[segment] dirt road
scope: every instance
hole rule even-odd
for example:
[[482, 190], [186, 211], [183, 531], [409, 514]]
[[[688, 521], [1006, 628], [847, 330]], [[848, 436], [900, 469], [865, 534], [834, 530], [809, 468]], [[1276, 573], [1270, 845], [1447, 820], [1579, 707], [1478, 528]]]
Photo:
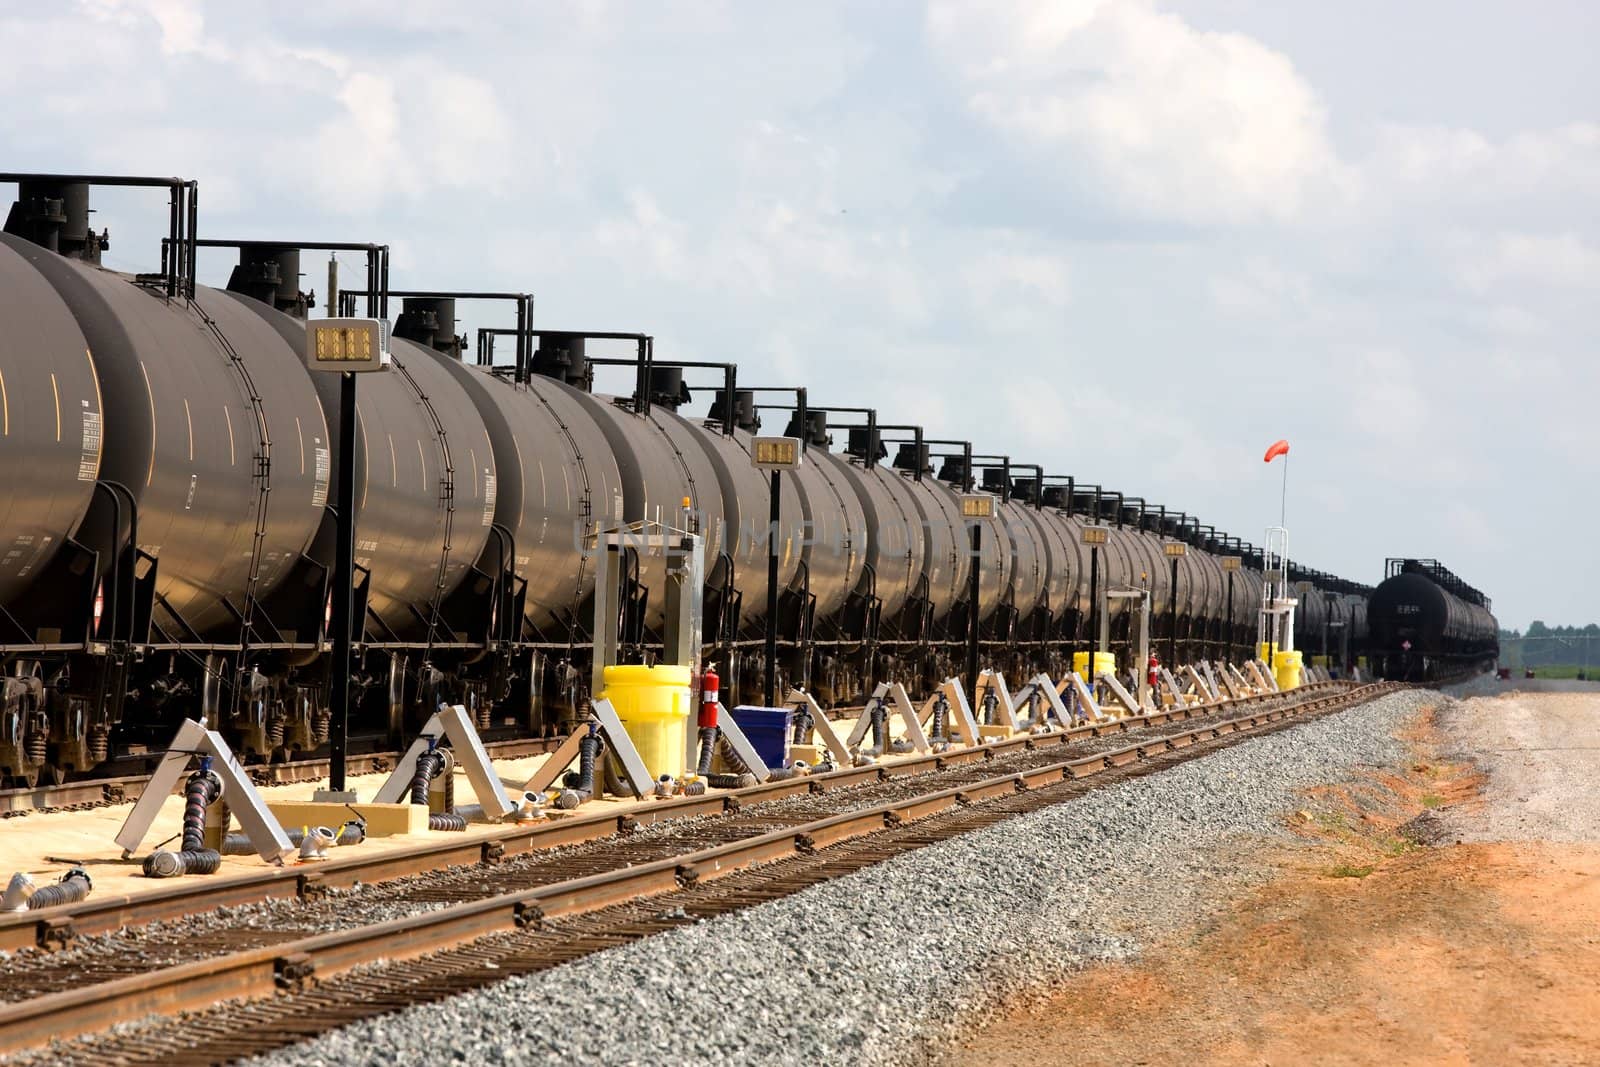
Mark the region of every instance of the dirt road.
[[1467, 700], [1417, 725], [1409, 766], [1374, 769], [1364, 780], [1316, 792], [1290, 822], [1305, 844], [1267, 857], [1280, 873], [1272, 883], [1235, 902], [1222, 918], [1157, 947], [1136, 963], [1097, 968], [991, 1024], [947, 1057], [951, 1065], [1138, 1064], [1600, 1064], [1600, 693], [1521, 694]]

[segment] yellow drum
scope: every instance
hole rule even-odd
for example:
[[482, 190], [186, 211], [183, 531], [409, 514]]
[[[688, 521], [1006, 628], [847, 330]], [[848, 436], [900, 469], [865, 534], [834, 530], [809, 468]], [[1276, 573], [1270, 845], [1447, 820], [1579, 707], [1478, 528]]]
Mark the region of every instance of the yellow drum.
[[[1101, 673], [1115, 673], [1116, 667], [1115, 654], [1106, 652], [1095, 652], [1095, 678]], [[1092, 684], [1095, 679], [1087, 673], [1089, 662], [1089, 652], [1074, 652], [1073, 657], [1073, 671], [1083, 677], [1086, 682]]]
[[1279, 689], [1285, 691], [1297, 688], [1301, 683], [1301, 675], [1303, 663], [1303, 653], [1297, 650], [1276, 652], [1273, 662], [1274, 671]]
[[680, 778], [687, 769], [685, 758], [686, 731], [692, 700], [690, 667], [675, 665], [624, 665], [606, 667], [604, 671], [605, 697], [616, 711], [652, 777], [659, 778], [663, 773]]

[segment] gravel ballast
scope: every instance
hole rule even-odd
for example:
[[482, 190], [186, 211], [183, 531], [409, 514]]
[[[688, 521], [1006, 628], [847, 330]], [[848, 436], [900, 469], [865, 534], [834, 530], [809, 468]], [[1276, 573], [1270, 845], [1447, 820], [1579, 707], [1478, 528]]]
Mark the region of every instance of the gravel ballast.
[[1406, 755], [1393, 733], [1417, 712], [1444, 699], [1436, 693], [1406, 692], [1235, 747], [917, 852], [778, 901], [608, 951], [540, 974], [353, 1026], [255, 1061], [266, 1065], [435, 1062], [651, 1064], [686, 1062], [813, 1064], [821, 1062], [894, 1063], [923, 1057], [1002, 1002], [1094, 963], [1131, 957], [1148, 941], [1223, 906], [1230, 894], [1270, 877], [1271, 870], [1249, 856], [1251, 845], [1287, 835], [1282, 822], [1307, 787], [1342, 779], [1358, 767], [1394, 763]]

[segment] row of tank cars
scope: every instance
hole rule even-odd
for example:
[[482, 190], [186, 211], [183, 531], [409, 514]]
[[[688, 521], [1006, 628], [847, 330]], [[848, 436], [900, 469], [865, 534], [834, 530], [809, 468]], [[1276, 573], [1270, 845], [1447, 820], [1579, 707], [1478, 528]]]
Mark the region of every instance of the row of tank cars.
[[[310, 298], [301, 291], [298, 247], [244, 243], [226, 290], [196, 285], [196, 186], [179, 181], [0, 174], [19, 186], [0, 243], [0, 656], [4, 657], [0, 774], [14, 784], [58, 779], [164, 746], [181, 717], [204, 718], [251, 759], [282, 759], [317, 749], [328, 739], [329, 595], [338, 471], [338, 375], [310, 373], [302, 358]], [[595, 336], [520, 328], [515, 366], [465, 362], [452, 298], [409, 298], [395, 323], [390, 372], [361, 377], [356, 443], [357, 600], [351, 734], [355, 744], [392, 745], [442, 699], [470, 706], [485, 731], [549, 735], [587, 699], [594, 572], [586, 542], [597, 530], [648, 520], [694, 525], [706, 536], [705, 653], [736, 701], [754, 697], [765, 665], [768, 481], [750, 462], [759, 408], [728, 367], [709, 418], [683, 417], [685, 367], [658, 360], [644, 337], [632, 396], [594, 393]], [[857, 416], [838, 449], [839, 413], [800, 404], [786, 419], [807, 446], [803, 467], [782, 480], [778, 617], [780, 682], [806, 686], [826, 702], [856, 701], [875, 681], [893, 677], [919, 689], [955, 672], [975, 613], [985, 662], [1014, 673], [1064, 670], [1072, 651], [1089, 647], [1091, 569], [1100, 588], [1147, 587], [1157, 639], [1175, 638], [1180, 657], [1241, 655], [1254, 642], [1262, 553], [1187, 516], [1004, 460], [972, 460], [970, 444], [940, 456], [914, 426], [886, 466], [892, 430]], [[108, 237], [89, 228], [89, 188], [103, 183], [167, 185], [170, 225], [159, 275], [125, 275], [99, 265]], [[1367, 587], [1298, 567], [1298, 647], [1347, 667], [1367, 642]], [[621, 601], [625, 659], [648, 660], [663, 628], [662, 564], [631, 558]], [[975, 602], [959, 494], [975, 482], [1002, 499], [982, 534]], [[1131, 618], [1112, 601], [1110, 639], [1127, 661]], [[1186, 541], [1174, 596], [1164, 541]], [[369, 295], [387, 312], [387, 258], [380, 284], [369, 271]], [[1083, 526], [1107, 529], [1093, 568]]]

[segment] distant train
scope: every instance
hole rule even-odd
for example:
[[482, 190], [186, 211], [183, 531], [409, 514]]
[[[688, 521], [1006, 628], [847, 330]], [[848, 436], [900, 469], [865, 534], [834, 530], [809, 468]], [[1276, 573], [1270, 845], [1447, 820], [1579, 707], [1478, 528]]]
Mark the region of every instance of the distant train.
[[[300, 289], [300, 246], [244, 242], [226, 291], [195, 284], [196, 239], [195, 185], [184, 180], [0, 174], [20, 187], [0, 238], [0, 750], [0, 779], [25, 783], [88, 772], [120, 755], [160, 749], [184, 716], [219, 727], [246, 758], [279, 760], [318, 750], [329, 740], [330, 585], [339, 464], [337, 376], [308, 372], [302, 357], [310, 297]], [[409, 296], [395, 323], [391, 369], [361, 381], [356, 438], [357, 576], [352, 737], [392, 746], [442, 700], [468, 705], [485, 731], [543, 735], [559, 730], [587, 699], [594, 572], [583, 545], [598, 530], [654, 519], [695, 524], [706, 536], [704, 657], [722, 673], [728, 703], [754, 697], [764, 670], [769, 482], [750, 463], [759, 408], [730, 365], [657, 361], [648, 336], [535, 330], [523, 295], [513, 365], [495, 365], [492, 337], [468, 363], [450, 295]], [[1156, 646], [1186, 659], [1245, 656], [1254, 645], [1263, 553], [1183, 514], [1001, 457], [973, 456], [970, 443], [931, 442], [918, 426], [881, 426], [870, 407], [823, 410], [792, 391], [783, 423], [809, 447], [803, 467], [782, 481], [777, 632], [780, 684], [804, 685], [826, 703], [855, 702], [881, 678], [925, 690], [959, 669], [968, 634], [977, 627], [984, 661], [1013, 675], [1061, 673], [1095, 628], [1089, 587], [1148, 590]], [[172, 203], [160, 274], [124, 275], [99, 267], [106, 236], [89, 227], [91, 184], [166, 186]], [[1366, 647], [1369, 588], [1293, 564], [1286, 576], [1301, 600], [1295, 640], [1310, 660], [1348, 669]], [[648, 660], [662, 644], [664, 566], [645, 557], [628, 565], [620, 619], [625, 659]], [[685, 369], [714, 369], [721, 388], [708, 418], [684, 417]], [[635, 364], [633, 394], [609, 398], [593, 391], [596, 364]], [[1131, 667], [1131, 610], [1118, 598], [1107, 603], [1111, 648]], [[369, 251], [368, 293], [374, 314], [387, 315], [387, 248]], [[993, 519], [963, 519], [961, 494], [981, 489], [997, 497]], [[978, 595], [969, 593], [968, 523], [983, 524]], [[595, 339], [634, 341], [637, 360], [602, 359], [589, 349]], [[1166, 544], [1185, 542], [1174, 589]], [[1094, 563], [1084, 528], [1102, 527]]]
[[1373, 591], [1367, 606], [1370, 634], [1367, 655], [1373, 671], [1385, 679], [1411, 681], [1437, 681], [1490, 670], [1499, 654], [1498, 625], [1489, 599], [1433, 559], [1388, 559], [1385, 580]]

